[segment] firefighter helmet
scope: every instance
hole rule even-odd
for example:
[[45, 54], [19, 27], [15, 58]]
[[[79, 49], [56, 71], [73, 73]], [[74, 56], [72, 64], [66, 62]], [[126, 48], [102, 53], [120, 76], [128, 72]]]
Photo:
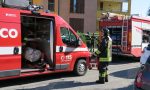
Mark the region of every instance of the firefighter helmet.
[[109, 29], [107, 28], [103, 28], [103, 30], [104, 36], [108, 36], [109, 34]]

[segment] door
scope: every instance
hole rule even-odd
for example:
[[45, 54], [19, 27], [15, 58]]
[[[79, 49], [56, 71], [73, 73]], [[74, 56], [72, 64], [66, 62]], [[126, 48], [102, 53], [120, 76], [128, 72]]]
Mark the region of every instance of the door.
[[14, 9], [0, 8], [0, 38], [0, 78], [8, 76], [13, 76], [20, 75], [21, 63], [21, 32], [20, 17], [20, 13], [19, 11]]
[[[47, 17], [27, 15], [21, 15], [22, 31], [22, 43], [27, 43], [22, 47], [29, 47], [31, 46], [32, 49], [32, 45], [28, 45], [30, 46], [27, 45], [31, 43], [36, 43], [37, 45], [36, 44], [36, 49], [40, 50], [43, 53], [44, 57], [44, 61], [47, 62], [52, 68], [54, 65], [53, 52], [54, 52], [53, 48], [54, 40], [53, 41], [54, 37], [54, 22], [52, 18], [50, 16], [49, 18]], [[23, 40], [26, 38], [28, 40]]]
[[11, 22], [7, 23], [8, 22], [1, 22], [0, 20], [0, 43], [1, 41], [0, 46], [0, 78], [2, 77], [11, 76], [20, 75], [21, 63], [21, 38], [20, 23], [15, 23]]
[[60, 42], [61, 42], [63, 43], [59, 46], [55, 48], [57, 48], [56, 51], [58, 56], [57, 58], [57, 62], [58, 60], [60, 64], [57, 64], [57, 69], [69, 69], [69, 67], [74, 67], [69, 65], [72, 65], [73, 60], [75, 60], [75, 54], [78, 52], [73, 52], [76, 50], [77, 46], [76, 43], [77, 45], [77, 39], [76, 35], [72, 32], [72, 30], [66, 27], [60, 27], [60, 38], [61, 36]]

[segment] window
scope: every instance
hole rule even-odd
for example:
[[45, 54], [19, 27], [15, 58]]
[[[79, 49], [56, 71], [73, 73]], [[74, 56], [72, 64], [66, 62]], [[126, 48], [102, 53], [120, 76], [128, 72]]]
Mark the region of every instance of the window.
[[54, 0], [48, 0], [48, 8], [50, 11], [54, 11], [54, 5], [55, 7], [54, 3]]
[[76, 46], [77, 42], [76, 44], [77, 41], [77, 38], [76, 37], [68, 28], [62, 27], [61, 28], [61, 36], [63, 43], [67, 45], [68, 46]]
[[84, 19], [76, 18], [70, 18], [70, 24], [73, 28], [74, 29], [76, 30], [74, 31], [84, 32]]
[[100, 2], [100, 10], [103, 10], [103, 2]]
[[84, 13], [84, 0], [71, 0], [70, 5], [70, 12], [73, 13]]
[[123, 2], [122, 5], [122, 12], [128, 12], [128, 2]]
[[4, 0], [0, 0], [0, 8], [2, 5], [2, 1]]
[[149, 56], [146, 63], [149, 64], [150, 64], [150, 56]]
[[146, 30], [143, 30], [143, 36], [142, 37], [143, 43], [149, 43], [150, 41], [150, 37], [149, 37], [150, 35], [150, 31]]

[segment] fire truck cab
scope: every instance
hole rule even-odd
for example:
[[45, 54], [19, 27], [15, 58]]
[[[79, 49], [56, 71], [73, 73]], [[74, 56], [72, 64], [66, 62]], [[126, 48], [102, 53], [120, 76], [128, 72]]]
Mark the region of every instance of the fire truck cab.
[[30, 76], [42, 74], [56, 73], [58, 72], [73, 71], [78, 75], [82, 75], [86, 74], [87, 69], [89, 60], [90, 58], [90, 53], [85, 45], [76, 33], [70, 26], [67, 22], [57, 15], [49, 13], [42, 12], [42, 13], [25, 10], [6, 8], [0, 8], [0, 62], [0, 80], [12, 78], [14, 78]]
[[150, 18], [141, 17], [137, 16], [129, 16], [131, 17], [123, 16], [116, 16], [109, 18], [110, 17], [100, 19], [99, 24], [100, 28], [107, 27], [110, 31], [110, 35], [113, 41], [113, 46], [112, 51], [114, 55], [119, 55], [135, 57], [140, 57], [142, 53], [144, 47], [148, 45], [150, 42]]

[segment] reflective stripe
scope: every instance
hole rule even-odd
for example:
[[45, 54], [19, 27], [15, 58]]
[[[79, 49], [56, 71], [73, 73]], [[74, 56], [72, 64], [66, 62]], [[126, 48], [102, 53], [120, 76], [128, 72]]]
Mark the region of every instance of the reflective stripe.
[[98, 49], [95, 53], [97, 54], [97, 55], [101, 53]]
[[[88, 51], [88, 48], [87, 47], [83, 48], [77, 47], [78, 48], [74, 48], [63, 46], [61, 47], [63, 47], [63, 51], [62, 52], [71, 52], [84, 51]], [[56, 46], [56, 52], [61, 52], [59, 50], [60, 48], [60, 46]]]
[[112, 40], [109, 36], [108, 38], [109, 38], [107, 50], [107, 57], [100, 57], [99, 60], [101, 62], [111, 62], [112, 60]]
[[107, 77], [108, 73], [107, 70], [106, 70], [105, 74]]
[[107, 62], [105, 61], [110, 62], [112, 61], [112, 57], [109, 57], [105, 58], [100, 58], [99, 61], [102, 62]]
[[108, 39], [109, 37], [108, 48], [108, 53], [109, 61], [112, 61], [112, 40], [109, 36]]
[[[9, 55], [14, 54], [14, 47], [0, 47], [0, 55]], [[19, 48], [19, 50], [18, 54], [21, 54], [21, 46], [17, 47]]]
[[100, 77], [106, 77], [106, 72], [102, 72], [104, 73], [100, 73], [99, 76]]

